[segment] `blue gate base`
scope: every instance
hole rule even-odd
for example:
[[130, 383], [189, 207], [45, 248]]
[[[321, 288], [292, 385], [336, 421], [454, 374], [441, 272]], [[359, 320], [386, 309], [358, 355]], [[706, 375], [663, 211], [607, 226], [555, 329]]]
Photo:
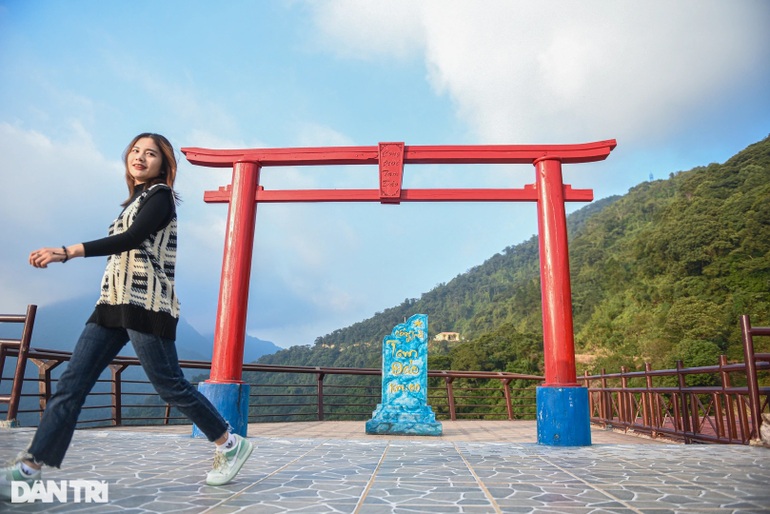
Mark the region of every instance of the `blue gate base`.
[[552, 387], [544, 386], [537, 388], [536, 398], [537, 404], [537, 428], [538, 444], [557, 446], [591, 446], [590, 416], [588, 400], [588, 390], [584, 387]]
[[[197, 389], [207, 398], [220, 413], [230, 426], [233, 432], [243, 437], [247, 436], [250, 385], [245, 383], [218, 383], [200, 382]], [[193, 424], [192, 437], [206, 437], [197, 426]]]

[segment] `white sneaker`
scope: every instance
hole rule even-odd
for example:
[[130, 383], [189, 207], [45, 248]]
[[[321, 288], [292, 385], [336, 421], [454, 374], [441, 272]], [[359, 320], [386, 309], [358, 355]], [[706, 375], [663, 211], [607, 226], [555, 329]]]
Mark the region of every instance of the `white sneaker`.
[[251, 454], [253, 450], [253, 444], [247, 440], [236, 434], [234, 434], [236, 441], [232, 448], [224, 452], [216, 451], [215, 454], [213, 469], [207, 473], [206, 482], [209, 485], [216, 486], [223, 485], [231, 481], [235, 477]]
[[25, 482], [30, 485], [42, 478], [42, 474], [41, 470], [37, 470], [30, 476], [21, 471], [21, 462], [17, 462], [11, 466], [2, 468], [0, 468], [0, 500], [11, 501], [11, 490], [13, 482]]

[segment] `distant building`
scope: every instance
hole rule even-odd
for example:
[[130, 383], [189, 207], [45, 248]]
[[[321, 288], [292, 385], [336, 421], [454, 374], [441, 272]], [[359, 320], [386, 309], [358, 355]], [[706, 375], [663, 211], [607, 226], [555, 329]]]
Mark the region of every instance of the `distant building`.
[[434, 335], [434, 341], [443, 341], [456, 342], [460, 341], [460, 334], [456, 332], [442, 332]]

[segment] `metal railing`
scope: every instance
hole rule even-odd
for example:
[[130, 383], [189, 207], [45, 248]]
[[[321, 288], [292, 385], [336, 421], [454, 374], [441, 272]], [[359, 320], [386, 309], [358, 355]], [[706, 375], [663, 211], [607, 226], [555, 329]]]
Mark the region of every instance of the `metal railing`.
[[[770, 336], [770, 327], [752, 327], [748, 316], [743, 315], [741, 320], [744, 362], [729, 364], [725, 356], [720, 356], [718, 365], [687, 368], [679, 360], [675, 369], [653, 370], [648, 363], [643, 371], [628, 371], [625, 367], [619, 372], [580, 377], [589, 392], [590, 421], [603, 426], [644, 433], [652, 437], [666, 437], [686, 442], [746, 444], [759, 439], [762, 413], [770, 411], [770, 387], [760, 387], [760, 375], [764, 373], [764, 381], [768, 384], [770, 353], [754, 353], [753, 336]], [[708, 385], [690, 385], [687, 380], [703, 382], [714, 382]]]
[[[770, 387], [759, 385], [770, 383], [770, 354], [754, 352], [753, 336], [770, 336], [770, 327], [752, 327], [747, 315], [740, 320], [743, 331], [744, 362], [730, 364], [723, 355], [715, 366], [684, 368], [680, 361], [675, 369], [653, 370], [648, 363], [642, 372], [623, 369], [619, 372], [579, 377], [589, 391], [590, 422], [604, 426], [689, 442], [746, 444], [759, 438], [762, 413], [770, 411]], [[381, 397], [381, 370], [372, 368], [345, 368], [244, 364], [244, 381], [250, 384], [249, 422], [368, 419]], [[543, 377], [500, 372], [454, 371], [433, 370], [428, 372], [428, 401], [439, 419], [536, 419], [535, 390]], [[99, 426], [189, 423], [186, 418], [161, 402], [144, 375], [137, 358], [119, 357], [113, 361], [97, 383], [81, 415], [79, 426]], [[36, 425], [56, 382], [52, 372], [71, 357], [67, 352], [31, 348], [26, 358], [37, 368], [37, 376], [25, 376], [17, 414], [24, 426]], [[193, 384], [205, 380], [211, 366], [210, 362], [184, 360], [179, 362]], [[14, 348], [8, 348], [7, 357], [14, 357]], [[8, 386], [3, 376], [0, 385]]]
[[[249, 422], [315, 420], [368, 419], [381, 397], [381, 370], [372, 368], [345, 368], [243, 364], [244, 381], [250, 384]], [[535, 388], [543, 377], [502, 372], [436, 371], [428, 371], [428, 401], [440, 419], [534, 419], [536, 415]], [[139, 360], [133, 357], [116, 357], [102, 375], [91, 393], [78, 422], [79, 426], [105, 426], [189, 423], [186, 418], [161, 401], [142, 372]], [[52, 372], [71, 357], [69, 352], [31, 348], [27, 358], [37, 369], [37, 377], [25, 377], [18, 414], [26, 426], [36, 426], [57, 381]], [[181, 360], [180, 365], [195, 385], [207, 377], [212, 363], [203, 361]], [[37, 391], [29, 391], [36, 383]]]
[[7, 395], [0, 395], [0, 403], [8, 404], [7, 411], [7, 420], [12, 426], [18, 412], [24, 373], [25, 373], [28, 353], [38, 305], [28, 305], [26, 313], [22, 315], [10, 315], [0, 314], [0, 323], [21, 324], [21, 332], [19, 338], [0, 338], [0, 376], [4, 369], [6, 358], [12, 355], [16, 357], [16, 364], [12, 382]]

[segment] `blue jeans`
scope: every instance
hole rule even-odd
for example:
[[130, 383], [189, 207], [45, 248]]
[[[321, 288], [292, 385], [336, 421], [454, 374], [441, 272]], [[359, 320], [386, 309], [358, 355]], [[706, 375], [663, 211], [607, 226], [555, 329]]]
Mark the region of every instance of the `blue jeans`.
[[47, 405], [28, 452], [35, 461], [59, 468], [73, 436], [78, 417], [87, 396], [95, 384], [99, 376], [125, 345], [130, 340], [147, 376], [162, 399], [183, 413], [213, 442], [228, 432], [228, 424], [208, 399], [186, 380], [179, 365], [174, 341], [161, 338], [155, 335], [119, 328], [108, 328], [89, 322], [81, 334], [68, 365], [58, 381], [56, 390]]

